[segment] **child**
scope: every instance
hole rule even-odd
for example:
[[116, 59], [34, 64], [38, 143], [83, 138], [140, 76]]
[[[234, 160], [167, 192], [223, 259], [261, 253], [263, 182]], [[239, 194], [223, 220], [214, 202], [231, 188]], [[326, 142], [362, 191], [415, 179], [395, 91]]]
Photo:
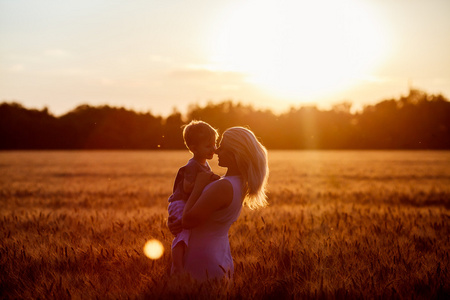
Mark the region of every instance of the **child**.
[[[169, 204], [168, 209], [169, 219], [181, 219], [185, 205], [194, 186], [196, 177], [199, 172], [212, 172], [210, 167], [207, 162], [207, 159], [212, 159], [215, 152], [218, 135], [217, 131], [208, 124], [202, 121], [192, 121], [183, 128], [183, 137], [186, 146], [193, 155], [186, 165], [179, 169], [174, 183], [173, 194], [168, 198]], [[189, 230], [182, 230], [174, 239], [172, 245], [172, 273], [180, 273], [183, 269], [183, 259], [185, 250], [188, 245], [189, 237]], [[214, 175], [214, 179], [219, 179], [219, 175]]]

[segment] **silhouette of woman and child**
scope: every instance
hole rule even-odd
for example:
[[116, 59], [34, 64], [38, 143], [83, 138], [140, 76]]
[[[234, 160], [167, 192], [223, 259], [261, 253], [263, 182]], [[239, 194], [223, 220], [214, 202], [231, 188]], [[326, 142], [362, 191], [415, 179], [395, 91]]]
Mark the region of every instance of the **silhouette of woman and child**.
[[[238, 219], [243, 204], [252, 209], [263, 207], [267, 205], [265, 190], [269, 173], [267, 151], [250, 130], [243, 127], [233, 127], [226, 130], [222, 135], [218, 148], [216, 148], [218, 133], [213, 127], [202, 121], [193, 121], [183, 128], [183, 137], [186, 146], [192, 154], [192, 158], [184, 166], [179, 169], [174, 182], [173, 193], [170, 197], [168, 209], [169, 214], [168, 226], [174, 237], [172, 245], [172, 274], [188, 274], [193, 278], [199, 281], [218, 279], [232, 278], [234, 269], [228, 237], [228, 232], [232, 223]], [[226, 173], [222, 178], [212, 172], [207, 160], [212, 159], [214, 154], [218, 154], [218, 165], [227, 169]]]

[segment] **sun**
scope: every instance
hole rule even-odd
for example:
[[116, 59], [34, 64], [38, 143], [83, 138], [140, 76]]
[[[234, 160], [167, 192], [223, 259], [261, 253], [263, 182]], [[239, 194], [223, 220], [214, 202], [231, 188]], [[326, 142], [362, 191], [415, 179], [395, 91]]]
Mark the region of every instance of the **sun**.
[[161, 258], [164, 252], [164, 247], [160, 241], [155, 239], [151, 239], [145, 243], [143, 250], [145, 255], [149, 258], [155, 260]]
[[247, 1], [235, 7], [223, 18], [219, 28], [215, 32], [212, 54], [212, 61], [217, 68], [246, 74], [248, 81], [273, 94], [281, 97], [300, 98], [315, 98], [347, 88], [370, 73], [380, 62], [386, 53], [386, 42], [383, 28], [374, 11], [363, 5], [363, 1], [349, 0], [282, 1], [276, 0]]

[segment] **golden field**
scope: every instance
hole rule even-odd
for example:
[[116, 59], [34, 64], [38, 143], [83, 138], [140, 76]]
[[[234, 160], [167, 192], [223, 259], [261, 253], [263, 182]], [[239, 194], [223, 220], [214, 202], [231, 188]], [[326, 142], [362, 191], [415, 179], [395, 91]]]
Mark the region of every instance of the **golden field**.
[[[20, 298], [31, 299], [115, 299], [119, 298], [144, 299], [191, 298], [233, 299], [290, 298], [296, 299], [315, 298], [340, 299], [357, 298], [430, 299], [447, 298], [450, 293], [449, 255], [450, 247], [450, 151], [270, 151], [269, 207], [257, 211], [243, 210], [240, 218], [230, 229], [230, 242], [235, 265], [234, 281], [219, 285], [215, 283], [196, 283], [169, 276], [171, 235], [166, 226], [167, 202], [177, 170], [191, 157], [187, 151], [13, 151], [0, 153], [0, 299]], [[153, 238], [160, 240], [166, 249], [161, 259], [152, 261], [143, 254], [144, 242]], [[216, 173], [223, 175], [224, 169], [217, 167], [216, 158], [210, 164]]]

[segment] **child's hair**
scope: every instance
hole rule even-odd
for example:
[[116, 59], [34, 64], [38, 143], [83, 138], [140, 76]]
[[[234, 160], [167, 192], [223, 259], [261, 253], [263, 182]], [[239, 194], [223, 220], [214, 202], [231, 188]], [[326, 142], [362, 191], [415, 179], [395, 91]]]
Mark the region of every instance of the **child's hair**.
[[223, 133], [223, 137], [230, 146], [229, 149], [233, 152], [244, 183], [245, 198], [243, 204], [248, 206], [251, 209], [255, 209], [264, 207], [268, 205], [266, 194], [266, 189], [269, 173], [267, 150], [258, 140], [251, 130], [241, 127], [233, 127], [228, 129]]
[[213, 138], [216, 142], [219, 136], [217, 130], [207, 123], [202, 121], [193, 120], [188, 124], [183, 126], [183, 136], [184, 142], [187, 148], [191, 151], [191, 146], [196, 145], [203, 141], [208, 141]]

